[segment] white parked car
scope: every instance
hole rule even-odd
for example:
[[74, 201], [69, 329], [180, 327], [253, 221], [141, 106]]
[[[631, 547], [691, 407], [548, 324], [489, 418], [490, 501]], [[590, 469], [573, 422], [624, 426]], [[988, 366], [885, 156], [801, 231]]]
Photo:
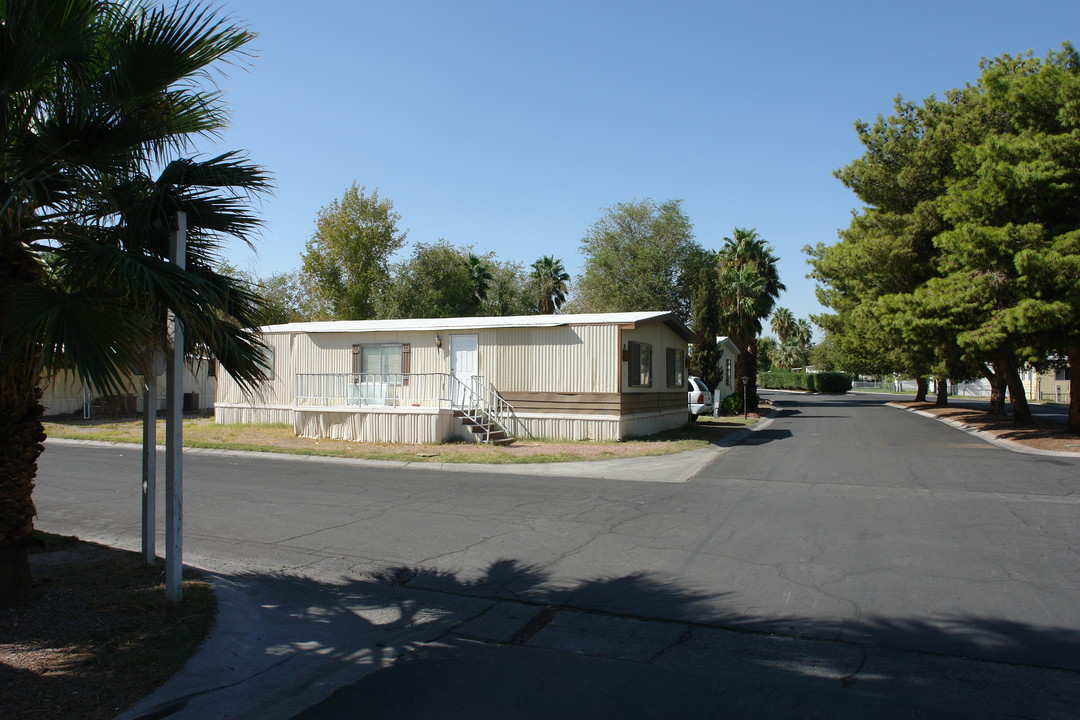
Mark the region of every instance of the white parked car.
[[689, 376], [687, 381], [688, 399], [689, 421], [694, 423], [700, 415], [710, 415], [713, 410], [713, 397], [711, 392], [707, 386], [701, 378], [696, 376]]

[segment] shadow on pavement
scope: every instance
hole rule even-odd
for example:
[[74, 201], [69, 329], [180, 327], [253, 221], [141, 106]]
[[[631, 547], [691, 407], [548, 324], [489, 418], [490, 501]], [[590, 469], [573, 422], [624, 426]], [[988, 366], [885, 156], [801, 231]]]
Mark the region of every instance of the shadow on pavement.
[[1080, 634], [1076, 630], [970, 617], [935, 620], [868, 618], [845, 622], [800, 618], [765, 618], [736, 609], [737, 594], [705, 594], [663, 576], [641, 573], [560, 584], [541, 568], [505, 558], [474, 574], [395, 568], [372, 576], [329, 583], [286, 574], [245, 574], [223, 579], [227, 587], [217, 630], [188, 670], [129, 718], [203, 717], [320, 719], [381, 718], [933, 717], [1074, 717], [1080, 702]]
[[791, 438], [793, 435], [790, 430], [765, 428], [752, 433], [740, 442], [739, 445], [750, 446], [756, 446], [763, 445], [770, 442]]

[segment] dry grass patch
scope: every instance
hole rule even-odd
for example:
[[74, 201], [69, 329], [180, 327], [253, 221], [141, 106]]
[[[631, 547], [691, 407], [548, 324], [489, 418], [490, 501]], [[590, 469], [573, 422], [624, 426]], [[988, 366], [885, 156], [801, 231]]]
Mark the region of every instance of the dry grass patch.
[[[184, 420], [184, 446], [191, 447], [269, 452], [409, 462], [509, 464], [600, 460], [627, 457], [662, 455], [703, 448], [757, 420], [739, 418], [704, 418], [681, 429], [640, 439], [618, 442], [582, 441], [576, 442], [524, 439], [506, 447], [472, 443], [410, 444], [363, 443], [326, 439], [298, 438], [289, 425], [219, 425], [211, 418], [189, 418]], [[45, 423], [46, 433], [51, 437], [133, 443], [141, 443], [142, 427], [140, 420], [114, 421], [64, 420]], [[164, 438], [164, 421], [159, 421], [158, 438]]]
[[217, 609], [208, 583], [186, 570], [182, 602], [175, 608], [164, 601], [164, 566], [147, 567], [140, 554], [115, 550], [70, 538], [45, 535], [45, 548], [30, 555], [34, 579], [33, 595], [26, 606], [0, 611], [0, 716], [13, 720], [48, 718], [91, 720], [111, 718], [147, 695], [175, 673], [195, 653], [211, 626]]

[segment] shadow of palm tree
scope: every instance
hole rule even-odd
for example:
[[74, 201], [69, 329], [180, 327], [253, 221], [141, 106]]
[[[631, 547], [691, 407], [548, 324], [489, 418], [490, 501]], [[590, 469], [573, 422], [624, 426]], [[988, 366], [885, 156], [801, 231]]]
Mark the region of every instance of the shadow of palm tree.
[[869, 618], [847, 623], [799, 617], [760, 617], [735, 607], [732, 596], [704, 593], [658, 574], [636, 573], [568, 584], [557, 582], [542, 567], [502, 558], [475, 575], [397, 566], [369, 576], [326, 581], [284, 573], [247, 573], [220, 578], [221, 614], [218, 627], [192, 668], [174, 678], [159, 696], [120, 717], [145, 719], [205, 717], [331, 719], [337, 718], [856, 717], [1073, 717], [1080, 704], [1080, 631], [975, 617], [937, 620]]

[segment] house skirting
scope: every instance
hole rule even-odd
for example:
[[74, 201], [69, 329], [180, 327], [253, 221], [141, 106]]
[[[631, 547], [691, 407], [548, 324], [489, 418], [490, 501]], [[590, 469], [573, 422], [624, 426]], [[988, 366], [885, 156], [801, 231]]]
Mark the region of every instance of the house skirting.
[[652, 434], [680, 427], [687, 423], [688, 412], [684, 407], [677, 410], [658, 412], [648, 412], [625, 415], [607, 415], [516, 413], [511, 431], [516, 437], [531, 437], [549, 439], [619, 441]]
[[[472, 441], [476, 439], [447, 408], [369, 406], [360, 408], [352, 406], [318, 407], [303, 406], [253, 407], [249, 405], [216, 405], [215, 420], [222, 424], [244, 423], [292, 424], [298, 437], [337, 439], [357, 442], [434, 443], [456, 440]], [[530, 437], [563, 440], [625, 440], [680, 427], [687, 422], [687, 410], [681, 409], [661, 412], [647, 412], [624, 415], [604, 415], [533, 413], [516, 413], [511, 423], [510, 432], [520, 439]]]
[[215, 422], [219, 424], [293, 424], [293, 406], [254, 406], [247, 404], [226, 404], [218, 403], [214, 405], [215, 417]]

